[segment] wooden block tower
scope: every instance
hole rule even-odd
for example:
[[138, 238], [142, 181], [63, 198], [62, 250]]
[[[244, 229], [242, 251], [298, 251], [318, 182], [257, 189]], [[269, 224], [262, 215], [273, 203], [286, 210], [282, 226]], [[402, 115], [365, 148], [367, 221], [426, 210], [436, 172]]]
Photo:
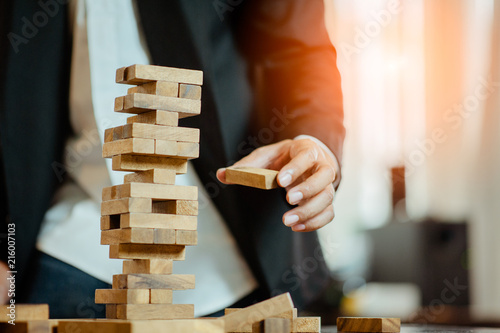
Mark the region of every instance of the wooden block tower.
[[201, 87], [204, 74], [200, 71], [145, 65], [134, 65], [117, 69], [116, 83], [136, 85], [128, 90], [128, 94], [115, 99], [115, 112], [137, 114], [127, 119], [127, 124], [106, 130], [103, 157], [112, 159], [112, 170], [134, 172], [124, 176], [124, 184], [103, 188], [101, 212], [101, 244], [110, 245], [110, 258], [124, 259], [122, 274], [113, 276], [112, 289], [96, 289], [95, 303], [106, 304], [106, 317], [116, 319], [185, 319], [194, 317], [194, 304], [172, 304], [172, 290], [194, 289], [195, 275], [172, 275], [173, 261], [185, 259], [185, 247], [197, 244], [197, 231], [198, 197], [197, 186], [175, 186], [176, 174], [187, 173], [187, 160], [199, 157], [199, 129], [178, 127], [178, 119], [201, 114]]

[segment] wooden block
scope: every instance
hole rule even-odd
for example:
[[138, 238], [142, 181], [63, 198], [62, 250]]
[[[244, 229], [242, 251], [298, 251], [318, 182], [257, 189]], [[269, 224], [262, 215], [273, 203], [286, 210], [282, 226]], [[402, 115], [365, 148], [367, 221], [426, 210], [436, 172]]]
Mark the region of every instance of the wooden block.
[[160, 259], [183, 260], [185, 259], [185, 247], [180, 245], [144, 244], [110, 244], [109, 257], [112, 259]]
[[0, 332], [5, 333], [50, 333], [57, 332], [58, 320], [38, 320], [24, 321], [20, 322], [16, 320], [15, 325], [7, 323], [0, 323]]
[[[198, 216], [198, 200], [175, 200], [173, 201], [163, 201], [164, 207], [162, 212], [168, 214], [185, 215]], [[157, 202], [153, 204], [159, 204]]]
[[175, 171], [170, 170], [158, 169], [152, 169], [150, 170], [140, 171], [130, 174], [125, 175], [124, 180], [125, 183], [137, 182], [146, 183], [153, 183], [173, 185], [175, 184], [175, 178], [176, 174]]
[[236, 332], [246, 326], [251, 326], [253, 323], [258, 322], [267, 318], [271, 318], [281, 313], [294, 310], [293, 303], [289, 293], [283, 294], [245, 308], [233, 313], [221, 317], [225, 322], [225, 328], [226, 332]]
[[120, 319], [185, 319], [194, 318], [194, 305], [188, 304], [119, 304], [117, 307], [117, 318]]
[[197, 229], [197, 216], [191, 216], [167, 214], [153, 214], [133, 213], [121, 215], [120, 224], [120, 228], [131, 228], [135, 227], [146, 228], [170, 229], [193, 230]]
[[102, 190], [102, 200], [105, 201], [116, 199], [116, 187], [115, 189], [112, 185], [111, 187], [104, 187]]
[[125, 73], [127, 67], [121, 67], [116, 70], [116, 74], [115, 81], [117, 83], [125, 83], [126, 78]]
[[118, 83], [135, 84], [140, 84], [152, 81], [162, 81], [175, 82], [198, 85], [202, 85], [203, 79], [203, 72], [198, 70], [184, 69], [169, 67], [150, 65], [145, 65], [136, 64], [127, 67], [123, 76], [127, 79]]
[[197, 245], [197, 231], [181, 230], [176, 230], [175, 233], [175, 243], [179, 245]]
[[105, 230], [101, 231], [101, 245], [106, 245], [126, 243], [147, 244], [153, 244], [155, 238], [154, 229], [136, 228], [132, 228], [128, 229], [119, 229]]
[[125, 96], [120, 96], [115, 98], [114, 111], [117, 112], [123, 112], [123, 111], [125, 104]]
[[117, 112], [138, 114], [155, 110], [159, 110], [175, 112], [179, 113], [179, 118], [184, 118], [192, 116], [199, 115], [201, 111], [201, 101], [199, 100], [185, 99], [173, 97], [154, 95], [136, 93], [115, 98], [115, 111]]
[[170, 274], [166, 275], [156, 274], [120, 274], [118, 275], [113, 275], [113, 289], [161, 289], [182, 290], [195, 289], [195, 275], [188, 275]]
[[49, 308], [48, 304], [15, 304], [0, 305], [0, 322], [7, 322], [13, 319], [17, 322], [23, 321], [38, 320], [49, 320]]
[[[172, 229], [154, 229], [154, 243], [157, 244], [173, 244], [171, 245], [177, 244], [176, 241], [176, 231]], [[186, 244], [182, 244], [178, 243], [181, 245], [185, 245]]]
[[115, 129], [111, 128], [107, 128], [109, 129], [105, 129], [104, 140], [105, 143], [113, 141], [113, 130]]
[[198, 188], [194, 186], [168, 185], [164, 184], [140, 183], [126, 183], [128, 184], [117, 185], [117, 193], [122, 198], [150, 198], [156, 200], [198, 200]]
[[101, 220], [100, 227], [101, 230], [107, 230], [116, 229], [120, 228], [120, 215], [108, 215], [106, 216], [101, 216]]
[[[134, 212], [139, 213], [152, 213], [152, 200], [148, 198], [122, 198], [118, 199], [101, 202], [101, 215], [112, 215], [124, 213], [130, 213]], [[120, 189], [117, 190], [120, 191]]]
[[126, 155], [117, 155], [112, 157], [112, 169], [116, 171], [142, 171], [152, 169], [159, 169], [172, 170], [179, 174], [183, 174], [187, 172], [187, 160], [179, 159], [174, 159], [166, 157], [148, 156]]
[[237, 184], [261, 189], [272, 189], [278, 187], [276, 179], [278, 172], [274, 170], [264, 169], [245, 167], [227, 167], [226, 170], [226, 181], [233, 184]]
[[124, 290], [116, 289], [96, 289], [95, 294], [95, 303], [98, 304], [149, 304], [150, 298], [150, 293], [149, 289], [122, 289]]
[[133, 260], [127, 260], [123, 261], [123, 274], [158, 274], [167, 275], [172, 273], [173, 262], [172, 260], [158, 259], [137, 259]]
[[[138, 86], [129, 88], [127, 92], [129, 94], [138, 93], [158, 95], [164, 96], [177, 97], [179, 96], [179, 85], [177, 82], [157, 81], [149, 82], [142, 84]], [[198, 86], [200, 89], [202, 88]]]
[[106, 307], [106, 318], [109, 319], [116, 319], [117, 317], [117, 305], [115, 304], [107, 304]]
[[199, 157], [199, 144], [192, 142], [182, 142], [163, 140], [158, 140], [158, 138], [155, 142], [155, 155], [168, 156], [180, 158], [190, 159]]
[[173, 294], [172, 290], [168, 289], [150, 289], [150, 304], [171, 304], [173, 300]]
[[127, 124], [136, 123], [142, 123], [158, 125], [167, 126], [178, 126], [179, 113], [175, 112], [166, 111], [158, 110], [146, 112], [127, 118]]
[[400, 332], [400, 327], [401, 323], [399, 318], [374, 318], [352, 317], [337, 317], [337, 332], [361, 332], [365, 333], [372, 332]]
[[297, 333], [316, 333], [321, 331], [321, 317], [299, 317], [295, 319], [294, 319], [292, 323], [292, 332]]
[[173, 319], [167, 320], [144, 320], [146, 318], [141, 318], [142, 320], [92, 319], [72, 319], [59, 322], [58, 332], [61, 333], [148, 333], [178, 333], [182, 332], [191, 333], [224, 333], [224, 322], [220, 319], [215, 318], [205, 319], [185, 319], [177, 320]]
[[[295, 308], [293, 309], [273, 316], [273, 318], [280, 318], [289, 319], [293, 324], [297, 318], [297, 309]], [[239, 330], [233, 332], [236, 333], [252, 333], [253, 329], [253, 325], [247, 324], [249, 325], [242, 326]], [[239, 311], [243, 309], [239, 308], [226, 308], [225, 311], [225, 315]], [[310, 332], [308, 331], [299, 331], [302, 332]]]
[[178, 96], [181, 98], [185, 98], [189, 99], [200, 100], [201, 98], [202, 89], [201, 86], [195, 85], [183, 84], [179, 84], [179, 91]]
[[123, 138], [138, 138], [153, 139], [173, 141], [190, 142], [198, 143], [200, 138], [200, 130], [196, 128], [183, 127], [165, 126], [140, 123], [124, 124], [123, 131]]
[[252, 326], [252, 333], [291, 333], [291, 320], [282, 318], [267, 318], [262, 321], [254, 323]]
[[133, 138], [128, 138], [120, 140], [109, 142], [105, 142], [103, 146], [102, 153], [102, 158], [110, 158], [113, 156], [121, 154], [130, 154], [149, 155], [155, 154], [155, 140], [151, 139]]

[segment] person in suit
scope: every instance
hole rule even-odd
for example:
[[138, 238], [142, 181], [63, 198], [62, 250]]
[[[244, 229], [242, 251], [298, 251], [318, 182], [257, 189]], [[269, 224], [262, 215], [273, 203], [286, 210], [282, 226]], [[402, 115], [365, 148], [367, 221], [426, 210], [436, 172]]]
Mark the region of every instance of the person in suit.
[[[201, 152], [193, 165], [206, 191], [220, 214], [259, 287], [251, 302], [277, 293], [290, 291], [297, 307], [301, 309], [312, 303], [331, 282], [315, 231], [331, 221], [334, 217], [332, 200], [340, 178], [340, 165], [344, 135], [342, 97], [339, 72], [336, 66], [336, 53], [325, 30], [323, 0], [225, 1], [202, 0], [157, 2], [150, 0], [141, 0], [134, 4], [152, 64], [204, 70], [202, 115], [187, 119], [180, 125], [201, 128]], [[32, 298], [34, 283], [42, 289], [49, 275], [40, 271], [40, 255], [35, 248], [41, 224], [61, 183], [53, 161], [60, 161], [66, 140], [73, 134], [68, 121], [72, 50], [68, 1], [47, 0], [38, 2], [17, 0], [2, 3], [0, 85], [0, 169], [0, 205], [2, 221], [1, 258], [5, 264], [8, 259], [7, 242], [8, 226], [14, 224], [16, 241], [15, 260], [18, 301], [43, 301], [47, 293], [37, 299]], [[263, 192], [237, 186], [225, 186], [225, 166], [233, 164], [279, 169], [278, 181], [284, 192]], [[81, 287], [76, 289], [92, 294], [95, 288], [103, 287], [102, 282], [77, 269], [69, 268]], [[9, 268], [3, 263], [0, 273], [6, 275]], [[75, 316], [74, 310], [64, 316]]]

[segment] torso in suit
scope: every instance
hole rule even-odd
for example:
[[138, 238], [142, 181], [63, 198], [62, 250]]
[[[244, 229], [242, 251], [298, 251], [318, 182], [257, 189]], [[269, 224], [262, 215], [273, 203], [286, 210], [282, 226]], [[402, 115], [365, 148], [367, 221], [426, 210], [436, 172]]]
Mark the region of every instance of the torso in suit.
[[[314, 300], [329, 283], [329, 274], [322, 256], [316, 233], [294, 233], [281, 223], [281, 216], [289, 207], [284, 199], [284, 192], [274, 191], [266, 192], [234, 186], [224, 186], [216, 180], [215, 173], [218, 168], [231, 164], [258, 146], [304, 134], [312, 135], [324, 142], [340, 160], [344, 134], [340, 80], [336, 64], [336, 55], [326, 33], [323, 18], [323, 2], [319, 0], [290, 0], [225, 2], [227, 7], [217, 7], [213, 0], [165, 1], [142, 0], [137, 2], [141, 22], [154, 64], [203, 70], [205, 76], [201, 116], [187, 119], [181, 125], [201, 128], [201, 157], [193, 162], [198, 174], [236, 239], [238, 244], [260, 284], [274, 294], [290, 291], [298, 308]], [[29, 272], [29, 257], [33, 249], [42, 218], [49, 205], [57, 181], [53, 161], [61, 161], [61, 150], [67, 130], [70, 45], [65, 7], [61, 6], [60, 11], [26, 43], [20, 44], [17, 54], [7, 39], [3, 48], [0, 132], [2, 158], [5, 175], [2, 192], [8, 199], [8, 207], [1, 213], [17, 227], [17, 271], [25, 274]], [[3, 37], [9, 32], [22, 32], [22, 17], [30, 17], [41, 8], [34, 1], [18, 0], [8, 5], [4, 13], [13, 13], [2, 23]]]

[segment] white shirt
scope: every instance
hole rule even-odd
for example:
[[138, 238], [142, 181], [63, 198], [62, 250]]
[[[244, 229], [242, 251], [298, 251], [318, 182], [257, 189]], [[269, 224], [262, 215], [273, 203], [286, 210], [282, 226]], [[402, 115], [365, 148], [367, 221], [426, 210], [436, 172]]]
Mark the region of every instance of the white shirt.
[[[101, 191], [103, 187], [123, 183], [123, 172], [112, 171], [110, 159], [105, 161], [101, 156], [104, 129], [124, 124], [128, 115], [113, 112], [114, 97], [125, 95], [128, 86], [114, 83], [116, 68], [138, 63], [149, 64], [150, 60], [132, 0], [76, 0], [76, 10], [70, 92], [70, 121], [76, 135], [67, 142], [65, 153], [65, 164], [74, 180], [63, 185], [55, 195], [54, 204], [46, 213], [36, 247], [41, 251], [73, 266], [103, 281], [111, 283], [112, 275], [121, 273], [121, 260], [109, 259], [108, 246], [100, 245], [100, 211]], [[187, 174], [177, 176], [176, 185], [194, 185], [199, 188], [198, 245], [187, 247], [185, 261], [174, 263], [174, 274], [196, 274], [196, 290], [174, 291], [174, 302], [181, 304], [195, 304], [195, 315], [199, 316], [214, 312], [230, 305], [256, 289], [258, 285], [219, 212], [207, 194], [193, 167], [189, 164]]]

